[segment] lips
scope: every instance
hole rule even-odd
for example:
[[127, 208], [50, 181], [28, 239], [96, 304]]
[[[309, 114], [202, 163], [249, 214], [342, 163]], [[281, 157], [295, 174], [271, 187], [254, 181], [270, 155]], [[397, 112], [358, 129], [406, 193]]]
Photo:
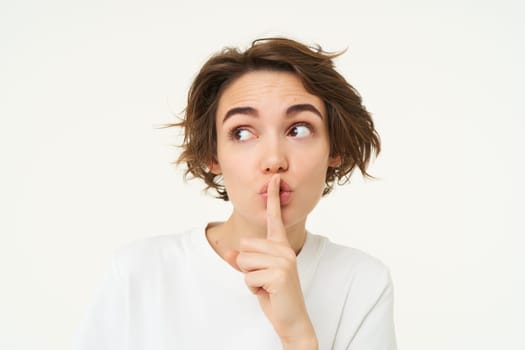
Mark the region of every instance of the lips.
[[[279, 197], [281, 206], [283, 206], [289, 203], [291, 199], [292, 192], [293, 192], [291, 188], [285, 181], [281, 179], [280, 181], [279, 190]], [[259, 192], [259, 193], [262, 197], [265, 204], [266, 205], [268, 193], [267, 195], [268, 185], [268, 183], [265, 183], [261, 188]]]
[[[292, 192], [291, 188], [285, 181], [281, 179], [280, 181], [279, 190], [281, 192]], [[268, 182], [261, 187], [259, 194], [266, 194], [267, 192], [268, 186]]]

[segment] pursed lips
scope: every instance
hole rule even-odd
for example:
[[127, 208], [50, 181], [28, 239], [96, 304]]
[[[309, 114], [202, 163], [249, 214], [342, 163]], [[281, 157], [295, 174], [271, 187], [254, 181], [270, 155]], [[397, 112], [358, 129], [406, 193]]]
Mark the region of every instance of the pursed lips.
[[[280, 194], [282, 192], [292, 192], [291, 188], [285, 181], [281, 179], [280, 181], [279, 190]], [[268, 184], [268, 182], [261, 187], [259, 194], [267, 194]]]
[[[287, 205], [291, 200], [292, 190], [290, 186], [283, 180], [281, 179], [279, 187], [279, 198], [281, 206]], [[261, 187], [259, 193], [263, 199], [265, 206], [267, 202], [268, 193], [267, 195], [268, 186], [268, 182]]]

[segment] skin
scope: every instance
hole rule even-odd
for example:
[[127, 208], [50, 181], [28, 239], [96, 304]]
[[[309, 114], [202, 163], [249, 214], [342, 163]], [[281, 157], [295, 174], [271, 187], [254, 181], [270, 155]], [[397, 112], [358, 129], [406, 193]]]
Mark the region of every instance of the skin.
[[[225, 186], [233, 206], [233, 211], [227, 222], [211, 225], [207, 229], [207, 238], [217, 253], [233, 267], [244, 274], [247, 287], [257, 297], [263, 312], [270, 321], [281, 340], [284, 349], [317, 349], [317, 339], [305, 305], [297, 269], [296, 257], [303, 246], [306, 236], [306, 219], [321, 197], [325, 184], [326, 169], [330, 166], [339, 166], [340, 158], [328, 156], [330, 148], [326, 124], [326, 113], [323, 101], [318, 97], [307, 92], [297, 76], [286, 72], [258, 71], [244, 74], [227, 87], [220, 98], [216, 117], [217, 137], [217, 161], [209, 165], [212, 172], [223, 176]], [[286, 193], [280, 193], [280, 186], [285, 188]]]

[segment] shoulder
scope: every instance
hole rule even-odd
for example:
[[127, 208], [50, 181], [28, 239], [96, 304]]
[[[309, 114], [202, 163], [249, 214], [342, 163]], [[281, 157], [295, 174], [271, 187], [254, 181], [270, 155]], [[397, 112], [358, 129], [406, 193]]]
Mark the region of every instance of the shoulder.
[[199, 228], [193, 228], [179, 233], [156, 235], [135, 240], [127, 243], [116, 249], [112, 257], [114, 268], [116, 268], [121, 275], [145, 275], [154, 271], [160, 271], [163, 266], [170, 263], [177, 263], [176, 259], [183, 261], [189, 257], [195, 249], [195, 236], [199, 233]]
[[373, 292], [381, 294], [383, 290], [392, 284], [391, 276], [389, 267], [382, 261], [378, 258], [368, 253], [356, 248], [346, 246], [331, 242], [327, 237], [319, 236], [324, 242], [324, 250], [318, 267], [325, 272], [342, 281], [347, 285], [347, 288], [360, 289], [368, 293]]
[[385, 273], [388, 269], [386, 264], [378, 258], [371, 254], [359, 249], [334, 243], [328, 240], [326, 247], [328, 253], [335, 261], [343, 263], [348, 267], [353, 267], [356, 271], [365, 272]]
[[364, 273], [370, 272], [379, 273], [384, 273], [388, 271], [388, 267], [378, 258], [373, 255], [356, 248], [351, 247], [332, 242], [326, 237], [318, 235], [313, 235], [322, 242], [323, 248], [323, 262], [327, 264], [336, 265], [341, 269], [348, 271]]

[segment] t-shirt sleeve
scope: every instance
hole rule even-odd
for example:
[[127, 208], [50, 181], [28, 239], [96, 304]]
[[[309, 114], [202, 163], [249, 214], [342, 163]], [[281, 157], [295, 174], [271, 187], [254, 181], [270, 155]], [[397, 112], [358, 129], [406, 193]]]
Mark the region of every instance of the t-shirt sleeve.
[[[393, 313], [393, 286], [390, 271], [384, 266], [372, 285], [370, 297], [367, 307], [367, 311], [361, 323], [347, 347], [347, 350], [397, 350]], [[352, 310], [347, 310], [348, 314]]]
[[124, 282], [120, 274], [116, 257], [114, 255], [111, 266], [106, 273], [102, 283], [98, 288], [96, 292], [94, 302], [89, 306], [88, 311], [74, 337], [73, 346], [73, 350], [122, 350], [126, 349], [126, 321], [128, 312], [127, 305], [127, 297], [124, 286]]

